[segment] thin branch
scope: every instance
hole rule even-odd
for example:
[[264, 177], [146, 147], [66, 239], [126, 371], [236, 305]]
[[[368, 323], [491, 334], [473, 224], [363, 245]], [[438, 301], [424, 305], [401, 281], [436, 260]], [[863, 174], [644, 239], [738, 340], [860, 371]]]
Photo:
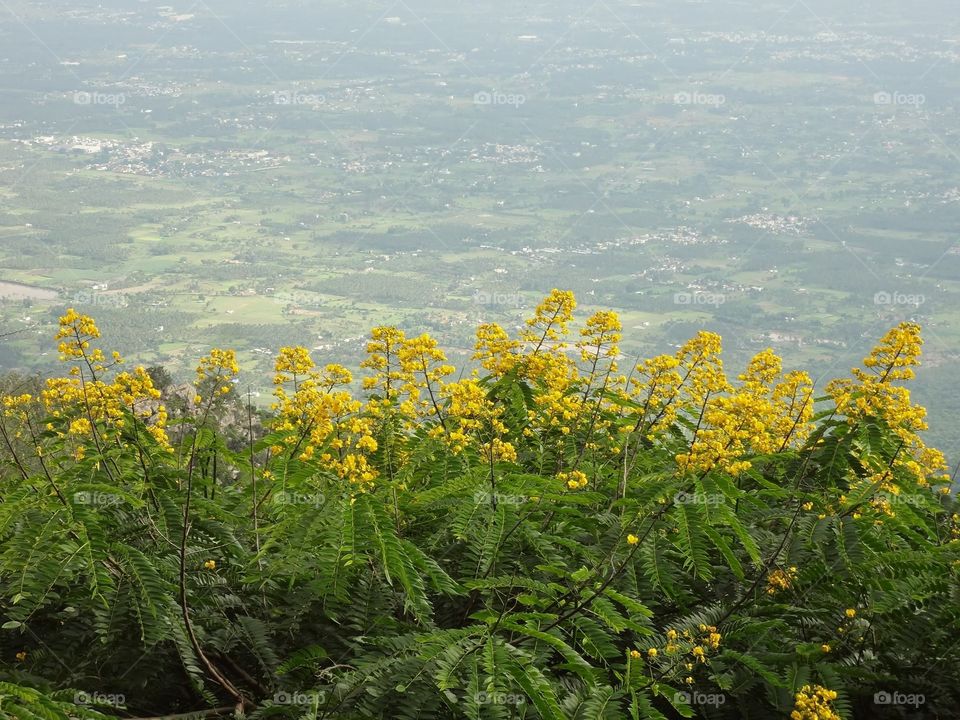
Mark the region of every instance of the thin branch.
[[192, 720], [235, 712], [234, 706], [223, 706], [221, 707], [178, 714], [158, 716], [132, 718], [127, 720]]

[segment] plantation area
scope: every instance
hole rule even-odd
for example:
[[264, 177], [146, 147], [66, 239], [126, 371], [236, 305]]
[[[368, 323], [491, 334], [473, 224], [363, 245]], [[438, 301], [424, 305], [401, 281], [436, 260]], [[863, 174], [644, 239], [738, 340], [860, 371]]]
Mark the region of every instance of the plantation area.
[[234, 350], [211, 349], [199, 360], [194, 386], [169, 386], [157, 368], [127, 367], [91, 318], [69, 309], [56, 336], [64, 369], [59, 378], [7, 384], [0, 433], [0, 716], [20, 719], [206, 717], [353, 719], [366, 718], [791, 718], [795, 720], [956, 716], [960, 659], [960, 521], [943, 455], [924, 443], [925, 415], [906, 388], [921, 360], [921, 327], [905, 322], [889, 330], [853, 374], [833, 380], [817, 398], [812, 379], [764, 349], [741, 368], [724, 368], [720, 336], [701, 331], [672, 353], [634, 363], [621, 355], [621, 319], [611, 311], [577, 317], [574, 294], [554, 289], [514, 335], [492, 322], [476, 328], [475, 373], [454, 368], [434, 339], [385, 325], [371, 329], [360, 380], [341, 365], [317, 365], [304, 347], [283, 347], [275, 360], [275, 404], [270, 411], [255, 410], [237, 389], [239, 366]]

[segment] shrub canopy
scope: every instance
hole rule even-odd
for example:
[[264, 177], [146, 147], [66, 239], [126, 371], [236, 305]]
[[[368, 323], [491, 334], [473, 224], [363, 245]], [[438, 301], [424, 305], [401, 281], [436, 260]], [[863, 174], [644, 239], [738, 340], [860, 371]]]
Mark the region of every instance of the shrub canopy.
[[921, 355], [920, 327], [907, 322], [889, 331], [851, 377], [832, 380], [819, 399], [806, 372], [786, 371], [772, 350], [760, 351], [735, 378], [723, 369], [720, 336], [703, 331], [672, 353], [622, 368], [620, 320], [604, 310], [574, 326], [574, 295], [554, 289], [515, 337], [494, 323], [478, 327], [474, 372], [459, 373], [430, 336], [408, 337], [395, 326], [372, 329], [359, 391], [342, 365], [317, 366], [305, 347], [282, 348], [276, 360], [275, 409], [261, 421], [234, 390], [239, 369], [234, 351], [214, 349], [198, 363], [195, 395], [162, 396], [145, 368], [125, 370], [122, 357], [101, 350], [95, 320], [68, 310], [56, 339], [67, 371], [29, 393], [11, 390], [2, 399], [0, 490], [0, 715], [19, 718], [142, 717], [197, 711], [258, 717], [365, 718], [814, 718], [895, 717], [918, 707], [931, 718], [958, 708], [960, 527], [942, 454], [923, 443], [924, 415], [905, 388]]

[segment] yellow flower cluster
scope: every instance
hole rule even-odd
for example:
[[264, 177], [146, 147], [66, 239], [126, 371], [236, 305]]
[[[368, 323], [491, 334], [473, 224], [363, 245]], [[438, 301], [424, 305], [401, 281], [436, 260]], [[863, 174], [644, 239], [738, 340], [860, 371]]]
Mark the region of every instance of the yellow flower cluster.
[[[527, 320], [518, 340], [511, 339], [504, 329], [495, 323], [482, 324], [478, 327], [474, 358], [480, 361], [482, 367], [494, 377], [501, 377], [510, 372], [516, 372], [519, 378], [535, 383], [541, 391], [535, 398], [537, 409], [529, 411], [527, 435], [533, 435], [537, 430], [556, 429], [566, 436], [575, 427], [582, 408], [582, 397], [572, 391], [580, 377], [576, 366], [566, 354], [566, 346], [562, 339], [566, 336], [576, 304], [572, 293], [554, 290], [536, 308], [534, 316]], [[600, 332], [603, 336], [600, 340], [602, 349], [612, 340], [611, 334], [597, 326], [591, 332]], [[590, 342], [585, 336], [583, 342]]]
[[454, 372], [455, 368], [447, 363], [446, 357], [434, 338], [425, 333], [418, 337], [405, 340], [399, 348], [399, 361], [402, 375], [405, 379], [402, 389], [407, 398], [401, 407], [403, 414], [409, 417], [418, 419], [432, 416], [436, 419], [443, 420], [439, 404], [439, 393], [442, 388], [445, 378]]
[[782, 381], [775, 385], [771, 394], [772, 411], [769, 417], [769, 437], [774, 440], [774, 445], [768, 445], [769, 449], [775, 452], [788, 447], [800, 447], [806, 442], [813, 428], [811, 421], [814, 413], [813, 383], [809, 375], [803, 371], [792, 371], [784, 375]]
[[842, 720], [832, 706], [832, 701], [836, 700], [838, 693], [818, 685], [805, 685], [795, 696], [795, 706], [790, 716], [791, 720]]
[[[877, 516], [895, 517], [896, 514], [891, 503], [890, 496], [897, 496], [901, 494], [901, 487], [893, 481], [892, 473], [888, 469], [871, 473], [862, 478], [851, 473], [848, 478], [849, 482], [848, 492], [855, 493], [865, 487], [878, 494], [872, 495], [869, 500], [869, 506], [875, 510]], [[840, 503], [847, 503], [847, 497], [843, 494], [840, 498]], [[856, 517], [860, 517], [860, 513], [855, 513]]]
[[860, 633], [856, 632], [861, 629], [857, 620], [857, 608], [845, 608], [844, 615], [841, 619], [836, 631], [838, 636], [849, 635], [851, 640], [855, 640]]
[[[576, 345], [582, 362], [589, 368], [585, 377], [577, 380], [582, 387], [578, 402], [583, 406], [578, 419], [578, 427], [585, 418], [590, 435], [604, 435], [612, 423], [601, 411], [611, 408], [607, 395], [612, 392], [621, 393], [626, 382], [622, 375], [617, 374], [618, 366], [616, 360], [620, 353], [619, 344], [622, 337], [622, 325], [617, 313], [610, 311], [598, 311], [588, 318], [580, 332], [581, 338]], [[595, 449], [599, 446], [592, 440], [587, 440], [586, 448]]]
[[209, 378], [216, 378], [222, 380], [230, 380], [240, 373], [235, 351], [213, 348], [209, 355], [202, 357], [196, 371], [198, 384]]
[[540, 391], [535, 398], [536, 409], [529, 411], [527, 434], [531, 435], [539, 430], [557, 430], [565, 436], [575, 428], [583, 406], [583, 398], [574, 391], [580, 377], [576, 365], [567, 354], [568, 346], [564, 340], [573, 317], [576, 302], [572, 293], [555, 289], [535, 309], [534, 316], [526, 320], [525, 327], [521, 330], [519, 347], [527, 351], [521, 354], [517, 369], [519, 376], [537, 385]]
[[[230, 392], [232, 382], [240, 372], [235, 351], [215, 348], [210, 351], [210, 354], [202, 357], [196, 370], [195, 386], [199, 389], [207, 387], [214, 397], [207, 398], [209, 408], [217, 395], [225, 395]], [[204, 399], [200, 394], [193, 399], [198, 405], [202, 403]]]
[[292, 381], [296, 388], [298, 376], [307, 375], [316, 367], [306, 348], [299, 347], [285, 347], [281, 348], [275, 361], [275, 374], [274, 384], [281, 385]]
[[[536, 407], [528, 412], [529, 424], [525, 431], [527, 437], [548, 429], [567, 435], [576, 428], [583, 409], [583, 396], [573, 391], [580, 378], [576, 366], [566, 354], [566, 346], [561, 340], [566, 335], [575, 305], [572, 294], [555, 290], [536, 309], [534, 317], [528, 320], [519, 340], [511, 339], [502, 327], [494, 323], [481, 324], [477, 330], [474, 357], [492, 377], [501, 377], [510, 372], [516, 372], [518, 377], [536, 384], [540, 391], [535, 398]], [[611, 343], [615, 342], [613, 332], [597, 321], [582, 342], [587, 343], [599, 354], [609, 353]], [[586, 344], [581, 351], [589, 354]]]
[[374, 371], [373, 375], [364, 379], [362, 388], [372, 392], [379, 402], [373, 404], [378, 407], [380, 403], [390, 404], [399, 397], [402, 387], [408, 380], [408, 374], [401, 369], [399, 356], [403, 345], [406, 340], [404, 332], [393, 326], [379, 326], [372, 329], [371, 338], [366, 347], [367, 358], [360, 363], [361, 367]]
[[526, 326], [521, 334], [522, 340], [535, 346], [531, 355], [535, 355], [546, 343], [559, 342], [566, 333], [576, 307], [576, 300], [572, 292], [553, 289], [549, 294], [536, 308], [533, 317], [526, 320]]
[[575, 364], [560, 350], [553, 348], [549, 352], [540, 351], [537, 356], [531, 357], [527, 367], [532, 369], [534, 382], [540, 387], [534, 401], [536, 407], [528, 412], [529, 425], [527, 434], [531, 435], [539, 431], [555, 430], [564, 435], [568, 435], [578, 426], [584, 407], [583, 396], [575, 391], [579, 376]]
[[[619, 354], [619, 343], [622, 337], [622, 324], [616, 312], [610, 311], [599, 311], [587, 319], [584, 327], [580, 330], [581, 340], [576, 344], [583, 362], [592, 362], [595, 368], [598, 360], [602, 358], [616, 358]], [[616, 371], [615, 362], [612, 366], [612, 371]]]
[[[734, 382], [728, 381], [721, 357], [721, 336], [702, 331], [673, 353], [642, 361], [625, 376], [618, 370], [622, 325], [614, 311], [596, 311], [581, 325], [575, 344], [568, 339], [576, 303], [573, 293], [554, 289], [537, 307], [515, 338], [494, 322], [478, 326], [474, 357], [493, 380], [511, 373], [533, 390], [524, 394], [525, 407], [490, 395], [488, 381], [477, 376], [450, 383], [454, 370], [435, 340], [427, 334], [409, 338], [395, 326], [374, 327], [361, 366], [371, 373], [362, 383], [368, 399], [358, 399], [349, 390], [354, 378], [340, 365], [317, 366], [305, 347], [282, 347], [275, 362], [276, 428], [282, 436], [271, 448], [272, 455], [316, 464], [356, 489], [372, 488], [380, 468], [392, 478], [409, 453], [408, 438], [421, 430], [458, 453], [471, 449], [491, 462], [513, 462], [527, 441], [557, 458], [557, 481], [570, 492], [589, 487], [588, 475], [577, 467], [600, 468], [612, 459], [594, 454], [600, 449], [621, 455], [625, 479], [643, 443], [668, 442], [680, 472], [742, 474], [760, 457], [805, 444], [813, 428], [812, 379], [804, 372], [783, 372], [781, 359], [769, 348], [755, 355]], [[84, 440], [122, 431], [132, 412], [164, 444], [167, 418], [158, 394], [144, 368], [105, 377], [122, 360], [115, 352], [111, 362], [93, 343], [101, 334], [93, 320], [70, 309], [61, 320], [57, 338], [61, 356], [73, 364], [67, 377], [48, 381], [39, 400], [64, 436], [78, 438], [77, 458], [82, 457]], [[895, 383], [911, 379], [922, 348], [918, 325], [905, 323], [887, 333], [851, 379], [835, 381], [828, 388], [841, 414], [854, 424], [873, 417], [890, 426], [903, 447], [891, 466], [874, 467], [862, 477], [850, 478], [848, 493], [866, 483], [895, 496], [907, 477], [922, 485], [942, 481], [943, 454], [924, 445], [917, 434], [926, 427], [923, 409], [911, 403], [908, 391]], [[234, 351], [214, 349], [200, 361], [195, 385], [210, 401], [229, 392], [240, 370]], [[39, 401], [26, 394], [2, 398], [3, 417], [15, 419], [17, 434], [29, 428], [29, 409]], [[791, 588], [795, 571], [774, 570], [766, 580], [770, 594]], [[879, 515], [893, 515], [889, 497], [876, 496], [863, 506]], [[820, 516], [836, 511], [825, 501]], [[812, 500], [801, 507], [813, 511]]]
[[93, 318], [80, 314], [73, 308], [69, 308], [64, 316], [59, 318], [59, 329], [54, 339], [61, 341], [57, 347], [62, 360], [85, 358], [90, 347], [90, 341], [100, 337], [100, 332]]
[[406, 428], [411, 429], [424, 419], [434, 419], [445, 425], [440, 404], [444, 380], [456, 369], [447, 363], [446, 357], [434, 338], [425, 333], [417, 337], [407, 338], [401, 329], [391, 326], [380, 326], [373, 329], [366, 348], [367, 356], [360, 366], [375, 372], [363, 380], [363, 388], [373, 394], [366, 406], [372, 415], [383, 415], [390, 407], [406, 421]]
[[701, 632], [707, 633], [707, 642], [711, 649], [718, 650], [722, 637], [717, 631], [716, 626], [709, 626], [701, 625], [700, 628]]
[[486, 391], [476, 379], [468, 378], [444, 386], [441, 392], [444, 399], [448, 404], [448, 415], [451, 421], [445, 433], [442, 428], [435, 428], [433, 434], [442, 437], [455, 454], [462, 452], [468, 447], [475, 447], [485, 457], [492, 461], [516, 461], [517, 455], [514, 445], [504, 439], [510, 431], [502, 420], [503, 409], [488, 398]]
[[663, 649], [666, 656], [672, 661], [679, 656], [688, 656], [685, 664], [688, 671], [692, 670], [696, 664], [706, 664], [709, 660], [709, 652], [719, 650], [722, 637], [713, 625], [700, 624], [698, 628], [699, 633], [687, 629], [680, 632], [671, 628], [665, 632], [666, 642]]
[[882, 383], [898, 380], [909, 380], [915, 377], [914, 367], [919, 365], [919, 358], [922, 353], [922, 341], [919, 324], [911, 322], [903, 322], [886, 333], [868, 357], [864, 359], [863, 364], [868, 370], [855, 369], [852, 371], [855, 377], [866, 383], [875, 381]]
[[[85, 456], [84, 440], [91, 438], [101, 443], [105, 440], [117, 441], [127, 424], [128, 414], [145, 422], [147, 431], [162, 447], [169, 448], [166, 427], [168, 416], [166, 409], [159, 401], [161, 393], [154, 387], [151, 377], [143, 367], [137, 367], [131, 372], [118, 372], [110, 382], [103, 379], [107, 370], [123, 361], [117, 353], [113, 353], [113, 362], [107, 367], [102, 349], [91, 347], [90, 341], [101, 336], [93, 319], [70, 309], [59, 321], [58, 338], [60, 355], [65, 360], [74, 362], [67, 377], [47, 379], [40, 398], [49, 416], [67, 422], [66, 432], [59, 431], [57, 435], [75, 437], [74, 458], [79, 461]], [[5, 399], [4, 405], [6, 412], [14, 412], [29, 401], [28, 395]]]
[[793, 586], [793, 581], [797, 574], [797, 568], [792, 566], [786, 571], [778, 568], [769, 573], [767, 580], [767, 587], [766, 592], [772, 595], [781, 591], [790, 590]]
[[[917, 433], [926, 429], [925, 410], [920, 406], [912, 403], [909, 389], [892, 383], [912, 379], [922, 351], [921, 327], [915, 323], [905, 322], [887, 332], [863, 362], [864, 368], [854, 368], [852, 372], [856, 381], [849, 379], [836, 379], [827, 384], [827, 391], [834, 401], [839, 413], [846, 416], [849, 423], [856, 424], [867, 418], [877, 418], [886, 424], [902, 443], [901, 450], [891, 468], [891, 475], [912, 478], [920, 487], [927, 487], [933, 481], [944, 481], [950, 478], [942, 473], [948, 467], [942, 453], [926, 445]], [[897, 492], [892, 479], [883, 488], [889, 492]]]
[[502, 377], [515, 368], [521, 360], [520, 349], [522, 343], [511, 339], [506, 331], [498, 323], [487, 323], [477, 326], [475, 352], [472, 358], [480, 361], [482, 367], [491, 375], [495, 377]]
[[[627, 443], [634, 436], [654, 441], [665, 429], [673, 426], [681, 412], [695, 429], [688, 449], [675, 457], [682, 471], [705, 472], [718, 468], [736, 476], [751, 467], [750, 458], [802, 445], [811, 434], [813, 411], [813, 380], [804, 372], [795, 371], [782, 374], [782, 360], [769, 349], [755, 355], [734, 389], [723, 371], [721, 338], [714, 333], [700, 332], [673, 355], [662, 355], [639, 363], [628, 380], [616, 372], [622, 324], [614, 312], [601, 311], [588, 318], [577, 343], [581, 363], [587, 365], [584, 375], [566, 352], [564, 340], [575, 304], [571, 295], [555, 290], [542, 302], [515, 341], [497, 324], [484, 324], [478, 329], [475, 358], [494, 377], [512, 372], [538, 386], [523, 435], [531, 437], [556, 430], [558, 439], [588, 429], [592, 437], [603, 436], [617, 414], [633, 421], [619, 429]], [[584, 448], [597, 447], [595, 440], [584, 440]]]
[[561, 481], [569, 490], [581, 489], [587, 487], [589, 481], [585, 473], [578, 470], [574, 470], [569, 472], [561, 472], [557, 473], [557, 479]]
[[626, 413], [637, 418], [633, 430], [653, 440], [658, 429], [669, 427], [676, 420], [677, 408], [676, 400], [684, 379], [677, 370], [680, 365], [680, 360], [677, 356], [661, 355], [640, 362], [636, 369], [635, 377], [631, 378], [629, 390], [626, 394], [627, 398], [635, 401], [638, 409], [634, 411], [628, 407]]
[[12, 419], [15, 421], [14, 425], [13, 436], [17, 438], [23, 437], [23, 431], [28, 425], [29, 421], [28, 417], [29, 411], [34, 402], [34, 397], [28, 393], [17, 395], [3, 396], [2, 401], [4, 417]]
[[708, 397], [730, 389], [723, 367], [721, 356], [722, 348], [722, 340], [718, 334], [701, 331], [682, 346], [678, 354], [680, 365], [684, 372], [683, 393], [685, 404], [694, 411], [702, 409]]
[[753, 357], [744, 373], [739, 376], [740, 386], [732, 390], [718, 372], [713, 372], [696, 398], [704, 397], [696, 432], [688, 452], [678, 454], [677, 461], [681, 468], [703, 473], [719, 466], [733, 476], [751, 468], [751, 462], [745, 456], [778, 452], [793, 444], [800, 444], [808, 438], [813, 410], [813, 382], [805, 372], [793, 372], [781, 378], [782, 360], [768, 348]]
[[[379, 474], [368, 457], [379, 448], [373, 433], [373, 419], [362, 413], [363, 403], [353, 398], [349, 391], [335, 389], [352, 383], [352, 376], [346, 368], [331, 364], [318, 371], [306, 348], [281, 348], [275, 363], [275, 409], [278, 413], [277, 430], [292, 431], [284, 439], [285, 445], [303, 461], [309, 461], [317, 457], [325, 467], [361, 491], [370, 488]], [[288, 392], [287, 384], [293, 385]]]

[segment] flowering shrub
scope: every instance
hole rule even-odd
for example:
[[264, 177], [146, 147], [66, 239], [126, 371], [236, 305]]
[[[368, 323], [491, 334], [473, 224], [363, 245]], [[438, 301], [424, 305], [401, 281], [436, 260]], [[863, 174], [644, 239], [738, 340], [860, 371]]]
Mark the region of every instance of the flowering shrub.
[[677, 351], [622, 368], [620, 320], [614, 312], [598, 311], [577, 327], [573, 294], [554, 290], [515, 337], [492, 322], [478, 327], [473, 372], [459, 373], [430, 336], [408, 337], [396, 327], [373, 328], [358, 390], [346, 367], [317, 364], [305, 347], [281, 348], [275, 363], [275, 405], [257, 421], [233, 388], [241, 371], [234, 351], [213, 348], [199, 363], [193, 397], [174, 411], [143, 368], [121, 372], [122, 358], [96, 347], [101, 334], [93, 319], [68, 311], [56, 336], [66, 373], [25, 394], [20, 387], [2, 397], [0, 493], [0, 713], [18, 718], [133, 717], [193, 712], [321, 718], [475, 718], [898, 717], [899, 708], [874, 702], [888, 688], [922, 703], [931, 715], [960, 705], [958, 689], [939, 669], [958, 665], [960, 522], [942, 454], [923, 443], [924, 413], [906, 389], [921, 355], [920, 327], [907, 322], [888, 332], [852, 377], [833, 380], [819, 400], [807, 373], [785, 370], [772, 350], [762, 350], [734, 377], [724, 371], [720, 336], [702, 331]]

